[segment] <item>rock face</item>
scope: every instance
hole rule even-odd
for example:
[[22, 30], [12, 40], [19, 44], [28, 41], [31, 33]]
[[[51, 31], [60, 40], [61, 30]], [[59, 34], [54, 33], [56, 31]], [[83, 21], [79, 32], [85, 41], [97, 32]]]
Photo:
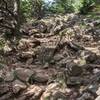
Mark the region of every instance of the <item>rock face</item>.
[[9, 89], [8, 85], [0, 85], [0, 96], [1, 96], [9, 91]]
[[4, 48], [3, 48], [5, 53], [8, 53], [12, 51], [12, 47], [11, 49], [8, 45], [5, 45]]
[[53, 100], [57, 100], [61, 99], [62, 100], [66, 100], [66, 96], [60, 89], [59, 91], [60, 87], [58, 83], [53, 83], [49, 85], [46, 89], [46, 90], [41, 97], [41, 99], [39, 100], [46, 100], [44, 99]]
[[29, 82], [30, 84], [35, 83], [47, 83], [49, 79], [49, 77], [40, 73], [36, 73], [34, 76], [34, 74], [30, 77]]
[[31, 97], [31, 100], [38, 100], [42, 94], [43, 93], [43, 89], [41, 87], [34, 85], [30, 86], [27, 90], [27, 92], [25, 92], [26, 98], [29, 97]]
[[[26, 30], [22, 35], [21, 39], [14, 44], [14, 46], [9, 44], [5, 46], [4, 45], [3, 52], [0, 49], [0, 100], [100, 100], [100, 91], [99, 87], [100, 79], [100, 36], [100, 29], [99, 27], [100, 21], [96, 21], [90, 18], [91, 19], [84, 18], [84, 16], [72, 14], [67, 14], [69, 15], [56, 15], [52, 17], [44, 19], [34, 22], [34, 24], [30, 29], [29, 25]], [[1, 59], [3, 55], [5, 63], [7, 60], [7, 65], [1, 66]]]
[[20, 40], [18, 45], [18, 49], [21, 50], [26, 50], [30, 48], [31, 47], [35, 47], [40, 45], [40, 41], [36, 39], [30, 39], [24, 38]]
[[13, 71], [11, 72], [7, 72], [6, 76], [5, 76], [4, 80], [8, 82], [12, 82], [14, 79], [14, 72]]
[[78, 77], [69, 77], [66, 82], [67, 86], [77, 86], [83, 84], [83, 82], [82, 78]]
[[99, 96], [94, 100], [100, 100], [100, 96]]
[[83, 72], [81, 67], [76, 65], [71, 65], [73, 66], [66, 66], [68, 71], [68, 74], [71, 76], [78, 76], [82, 74], [82, 72]]
[[22, 92], [19, 96], [14, 99], [15, 100], [29, 100], [27, 99], [32, 100], [40, 100], [40, 98], [43, 92], [44, 92], [42, 88], [36, 85], [30, 85], [27, 89]]
[[97, 95], [100, 95], [100, 86], [96, 92]]
[[100, 86], [96, 92], [97, 96], [98, 97], [94, 100], [100, 100]]
[[13, 91], [15, 94], [21, 91], [22, 90], [24, 90], [27, 86], [22, 82], [18, 80], [16, 80], [12, 83], [13, 87]]
[[35, 74], [32, 75], [29, 79], [29, 83], [32, 84], [36, 84], [34, 83], [39, 84], [47, 84], [48, 81], [50, 77], [45, 70], [41, 69], [38, 70], [37, 71], [36, 69]]
[[35, 74], [32, 70], [23, 68], [16, 68], [15, 72], [14, 72], [16, 77], [22, 81], [24, 82], [28, 82], [29, 78], [34, 74]]
[[94, 100], [94, 98], [91, 94], [87, 92], [88, 93], [85, 93], [79, 98], [76, 100]]
[[89, 63], [93, 62], [97, 59], [97, 55], [96, 54], [91, 52], [87, 50], [84, 51], [80, 53], [82, 54], [80, 54], [82, 57], [83, 58]]

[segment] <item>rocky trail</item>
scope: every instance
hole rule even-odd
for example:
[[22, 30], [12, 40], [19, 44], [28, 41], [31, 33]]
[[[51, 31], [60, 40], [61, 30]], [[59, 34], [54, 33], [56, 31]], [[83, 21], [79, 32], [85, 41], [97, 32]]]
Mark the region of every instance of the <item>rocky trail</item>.
[[31, 21], [22, 26], [21, 30], [21, 34], [20, 38], [17, 39], [12, 42], [7, 41], [2, 50], [0, 50], [1, 55], [0, 56], [0, 100], [100, 100], [100, 19], [96, 19], [86, 18], [85, 16], [74, 14], [69, 14], [65, 15], [54, 15], [46, 17], [44, 19], [37, 21]]

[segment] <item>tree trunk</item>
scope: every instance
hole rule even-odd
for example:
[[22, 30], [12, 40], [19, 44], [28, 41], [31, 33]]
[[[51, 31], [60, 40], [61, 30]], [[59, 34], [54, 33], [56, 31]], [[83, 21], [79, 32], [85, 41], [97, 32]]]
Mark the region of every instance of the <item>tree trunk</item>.
[[14, 0], [14, 9], [15, 21], [14, 34], [17, 35], [19, 34], [20, 30], [20, 0]]

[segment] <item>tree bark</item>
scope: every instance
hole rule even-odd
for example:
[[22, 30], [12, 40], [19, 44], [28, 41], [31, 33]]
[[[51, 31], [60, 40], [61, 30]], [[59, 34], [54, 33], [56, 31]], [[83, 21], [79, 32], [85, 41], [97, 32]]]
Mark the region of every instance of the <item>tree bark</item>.
[[20, 30], [20, 0], [14, 0], [14, 9], [15, 21], [15, 26], [14, 33], [15, 35], [19, 34]]

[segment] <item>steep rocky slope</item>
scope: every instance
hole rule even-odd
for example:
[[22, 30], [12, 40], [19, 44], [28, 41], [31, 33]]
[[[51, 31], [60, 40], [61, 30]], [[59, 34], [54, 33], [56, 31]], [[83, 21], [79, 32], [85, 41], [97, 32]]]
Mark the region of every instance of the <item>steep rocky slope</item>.
[[100, 19], [89, 18], [85, 16], [74, 14], [68, 14], [66, 15], [56, 15], [48, 16], [45, 18], [41, 20], [37, 21], [31, 21], [22, 26], [20, 38], [12, 42], [7, 41], [3, 40], [4, 44], [5, 43], [0, 51], [1, 52], [0, 59], [1, 57], [0, 64], [0, 100], [99, 100], [100, 96], [100, 40]]

